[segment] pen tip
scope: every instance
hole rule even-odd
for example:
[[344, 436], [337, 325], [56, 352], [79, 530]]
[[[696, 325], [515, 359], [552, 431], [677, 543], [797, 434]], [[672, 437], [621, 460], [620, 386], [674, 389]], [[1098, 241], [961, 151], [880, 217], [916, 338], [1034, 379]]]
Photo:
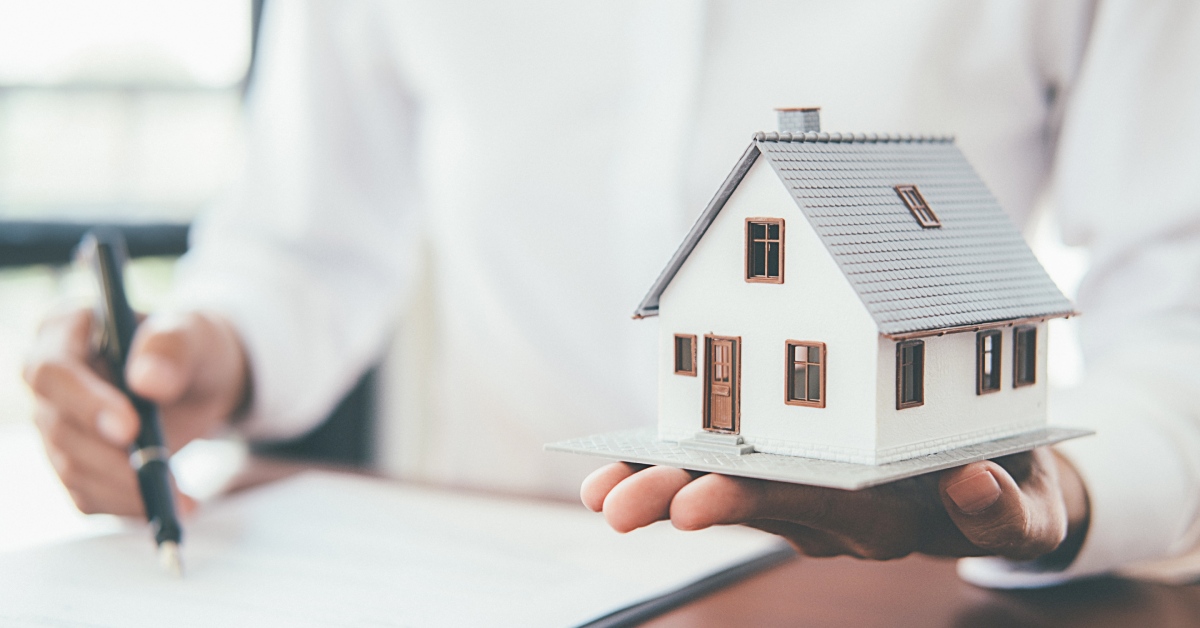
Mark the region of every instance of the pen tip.
[[177, 543], [172, 541], [163, 541], [158, 548], [158, 554], [160, 563], [165, 570], [170, 573], [179, 578], [183, 577], [183, 567], [179, 547]]

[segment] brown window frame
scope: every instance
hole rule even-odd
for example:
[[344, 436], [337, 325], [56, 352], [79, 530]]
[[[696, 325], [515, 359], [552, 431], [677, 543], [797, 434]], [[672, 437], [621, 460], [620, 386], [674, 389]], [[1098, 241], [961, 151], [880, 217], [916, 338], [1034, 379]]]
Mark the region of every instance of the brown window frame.
[[[826, 346], [824, 342], [788, 340], [785, 343], [785, 404], [789, 405], [818, 408], [826, 408], [826, 381], [828, 370]], [[809, 365], [816, 364], [819, 369], [819, 391], [817, 400], [794, 398], [792, 386], [795, 365], [799, 362], [795, 358], [795, 349], [803, 346], [806, 350], [816, 348], [819, 352], [819, 362], [814, 363], [803, 360], [804, 364]]]
[[[682, 375], [694, 377], [697, 376], [696, 359], [697, 361], [697, 336], [685, 334], [674, 334], [673, 344], [674, 364], [674, 373], [678, 375]], [[690, 356], [691, 366], [691, 370], [680, 370], [680, 358], [679, 341], [684, 338], [690, 343], [691, 349]]]
[[899, 184], [892, 187], [921, 227], [927, 229], [941, 227], [940, 219], [928, 204], [917, 186], [913, 184]]
[[[1017, 388], [1035, 385], [1037, 381], [1037, 327], [1033, 325], [1014, 326], [1013, 335], [1013, 388]], [[1032, 355], [1027, 358], [1021, 339], [1027, 335], [1032, 337], [1031, 347]], [[1029, 377], [1027, 381], [1022, 377], [1022, 365], [1029, 359]]]
[[[745, 248], [744, 263], [744, 271], [745, 281], [751, 283], [763, 283], [780, 284], [784, 283], [785, 237], [785, 220], [780, 218], [750, 217], [745, 220], [744, 244]], [[752, 274], [753, 265], [752, 261], [753, 245], [760, 240], [753, 239], [751, 228], [751, 224], [761, 224], [766, 225], [765, 238], [761, 240], [764, 244], [764, 255], [768, 256], [764, 263], [764, 270], [769, 269], [769, 245], [773, 242], [778, 242], [778, 276], [763, 275], [759, 276]], [[777, 225], [779, 229], [779, 236], [777, 241], [769, 237], [769, 225]]]
[[[924, 387], [925, 343], [921, 340], [909, 340], [896, 343], [896, 406], [898, 410], [924, 405]], [[917, 377], [919, 386], [917, 390], [918, 398], [912, 401], [904, 401], [904, 366], [903, 357], [904, 349], [909, 347], [920, 347], [919, 369], [914, 368], [914, 373]]]
[[[1003, 342], [1001, 330], [994, 329], [979, 331], [976, 335], [977, 361], [976, 394], [981, 395], [997, 392], [1002, 389], [1001, 373], [1002, 365], [1002, 346]], [[991, 363], [991, 371], [995, 378], [994, 387], [987, 387], [985, 380], [985, 368], [987, 357], [987, 352], [985, 347], [987, 338], [994, 339], [991, 345], [992, 358]]]

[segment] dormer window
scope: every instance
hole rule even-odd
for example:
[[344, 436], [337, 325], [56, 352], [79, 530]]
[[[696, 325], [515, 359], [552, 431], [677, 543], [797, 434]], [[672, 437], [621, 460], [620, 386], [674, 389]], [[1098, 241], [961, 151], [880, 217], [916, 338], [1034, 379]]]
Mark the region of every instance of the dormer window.
[[746, 226], [745, 278], [747, 282], [776, 283], [783, 283], [783, 262], [784, 220], [776, 218], [747, 218]]
[[924, 228], [941, 228], [941, 222], [926, 202], [916, 185], [894, 185], [896, 192], [917, 221]]

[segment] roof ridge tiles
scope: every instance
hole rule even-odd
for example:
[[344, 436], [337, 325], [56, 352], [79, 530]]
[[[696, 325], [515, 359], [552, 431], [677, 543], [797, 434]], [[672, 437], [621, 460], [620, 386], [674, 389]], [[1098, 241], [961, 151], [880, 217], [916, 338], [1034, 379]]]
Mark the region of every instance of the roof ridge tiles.
[[812, 132], [802, 133], [778, 132], [760, 132], [755, 133], [752, 138], [756, 142], [833, 143], [952, 143], [956, 140], [954, 135], [913, 134], [843, 133]]

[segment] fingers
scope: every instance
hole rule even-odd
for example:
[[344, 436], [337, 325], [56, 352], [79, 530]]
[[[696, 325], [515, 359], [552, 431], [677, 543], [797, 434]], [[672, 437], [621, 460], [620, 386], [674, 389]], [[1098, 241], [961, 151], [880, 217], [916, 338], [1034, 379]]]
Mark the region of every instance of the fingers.
[[641, 472], [623, 463], [602, 467], [586, 479], [581, 489], [581, 497], [587, 507], [595, 511], [602, 510], [611, 526], [623, 533], [669, 517], [674, 526], [682, 530], [698, 530], [712, 526], [774, 520], [787, 521], [808, 527], [825, 523], [835, 493], [845, 495], [843, 491], [711, 474], [702, 474], [664, 467], [651, 467]]
[[[139, 516], [144, 514], [135, 474], [130, 465], [128, 451], [139, 429], [138, 417], [129, 399], [93, 368], [91, 343], [92, 313], [87, 310], [76, 310], [48, 318], [42, 325], [24, 367], [23, 375], [36, 397], [34, 420], [40, 432], [48, 458], [78, 508], [83, 512]], [[145, 341], [151, 356], [166, 356], [167, 361], [187, 360], [189, 346], [170, 328], [167, 333], [150, 335]], [[139, 375], [150, 390], [162, 395], [178, 394], [179, 386], [164, 369], [152, 365]], [[196, 507], [193, 500], [177, 492], [181, 510], [188, 511]]]
[[49, 460], [78, 508], [87, 515], [101, 512], [126, 515], [139, 515], [142, 511], [137, 496], [136, 478], [130, 466], [126, 450], [103, 441], [67, 420], [53, 407], [41, 403], [35, 413], [35, 424], [42, 433], [44, 446]]
[[602, 510], [607, 521], [614, 530], [624, 533], [668, 518], [672, 501], [676, 494], [693, 479], [693, 474], [684, 470], [667, 467], [650, 467], [626, 478], [614, 486], [603, 500]]
[[644, 465], [633, 465], [629, 463], [620, 462], [604, 466], [590, 474], [581, 484], [580, 497], [585, 506], [594, 512], [600, 512], [603, 507], [605, 498], [615, 486], [644, 467]]
[[685, 487], [677, 494], [671, 509], [671, 517], [674, 527], [683, 530], [700, 530], [714, 525], [745, 522], [756, 518], [757, 506], [761, 498], [762, 487], [756, 486], [753, 482], [729, 476], [710, 474]]
[[[130, 464], [127, 449], [112, 446], [88, 435], [60, 417], [52, 407], [41, 405], [35, 413], [34, 422], [43, 435], [43, 444], [50, 462], [78, 509], [85, 514], [114, 514], [124, 516], [144, 516], [144, 508], [140, 496], [136, 475]], [[196, 500], [176, 489], [176, 503], [181, 514], [188, 514], [196, 509]]]
[[90, 366], [91, 311], [77, 310], [47, 319], [40, 329], [24, 369], [24, 378], [36, 396], [35, 423], [41, 433], [48, 458], [77, 506], [85, 513], [105, 512], [129, 515], [141, 514], [142, 510], [137, 495], [136, 479], [128, 462], [127, 449], [136, 436], [138, 425], [137, 413], [127, 398]]
[[92, 369], [88, 363], [87, 336], [90, 330], [90, 315], [82, 310], [48, 320], [42, 327], [23, 370], [24, 379], [40, 402], [55, 408], [60, 419], [74, 425], [91, 438], [102, 438], [114, 445], [125, 447], [133, 441], [138, 428], [137, 415], [132, 405], [124, 395]]
[[823, 527], [831, 515], [835, 499], [839, 496], [845, 498], [851, 494], [830, 489], [713, 474], [709, 474], [689, 484], [681, 489], [671, 505], [671, 520], [676, 527], [683, 530], [697, 530], [716, 525], [735, 524], [767, 519], [785, 521], [812, 527]]
[[30, 363], [40, 358], [59, 356], [85, 360], [91, 353], [92, 311], [85, 309], [75, 309], [50, 315], [40, 324], [30, 358]]
[[[691, 482], [679, 490], [669, 507], [672, 524], [683, 530], [697, 530], [716, 525], [742, 524], [784, 537], [798, 552], [815, 557], [847, 555], [881, 560], [902, 557], [914, 551], [913, 536], [908, 534], [904, 509], [893, 509], [883, 497], [867, 497], [866, 493], [841, 491], [823, 488], [711, 474]], [[883, 521], [882, 526], [870, 523]]]
[[948, 514], [965, 537], [984, 551], [1017, 560], [1031, 559], [1052, 552], [1062, 541], [1067, 531], [1067, 518], [1064, 503], [1055, 478], [1055, 468], [1048, 449], [1032, 452], [1033, 464], [1025, 482], [1019, 485], [1003, 467], [991, 461], [978, 462], [945, 472], [939, 480], [939, 491]]
[[131, 389], [140, 396], [160, 404], [167, 404], [177, 401], [186, 391], [196, 363], [198, 332], [194, 323], [188, 317], [152, 318], [146, 320], [139, 329], [130, 350], [126, 371], [127, 380]]
[[93, 437], [101, 437], [113, 445], [127, 446], [133, 441], [138, 429], [137, 415], [131, 403], [119, 391], [84, 364], [63, 360], [42, 361], [26, 370], [26, 381], [37, 397], [59, 409], [62, 419], [71, 423]]
[[239, 336], [231, 324], [216, 314], [192, 313], [151, 317], [143, 323], [135, 337], [127, 367], [127, 379], [133, 391], [157, 404], [161, 410], [164, 434], [168, 447], [174, 450], [195, 439], [209, 436], [249, 403], [250, 386], [248, 365]]
[[811, 557], [829, 557], [845, 555], [852, 553], [850, 549], [843, 540], [831, 534], [789, 522], [774, 520], [747, 521], [746, 526], [757, 529], [782, 537], [799, 553]]
[[1071, 516], [1060, 475], [1072, 467], [1059, 461], [1048, 448], [996, 461], [979, 462], [943, 472], [861, 491], [846, 491], [714, 474], [703, 475], [666, 467], [653, 467], [640, 471], [626, 464], [609, 465], [592, 474], [585, 482], [580, 495], [589, 509], [602, 510], [611, 527], [623, 533], [668, 518], [681, 530], [697, 530], [716, 525], [743, 524], [782, 536], [803, 553], [812, 556], [850, 555], [881, 560], [903, 557], [915, 551], [946, 556], [997, 555], [1022, 561], [1046, 555], [1064, 544], [1072, 517], [1081, 521], [1074, 527], [1086, 530], [1087, 511], [1086, 494], [1080, 487], [1079, 514]]

